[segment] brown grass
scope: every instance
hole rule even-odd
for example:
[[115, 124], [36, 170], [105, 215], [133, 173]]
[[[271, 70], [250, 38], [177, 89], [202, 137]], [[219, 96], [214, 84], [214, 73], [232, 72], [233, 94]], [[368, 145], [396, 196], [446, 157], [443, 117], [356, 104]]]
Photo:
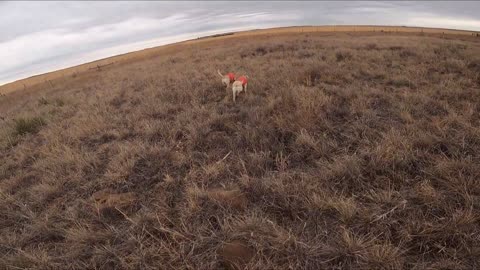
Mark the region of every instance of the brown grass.
[[[447, 39], [479, 39], [480, 33], [475, 31], [448, 29], [417, 27], [393, 26], [369, 26], [347, 25], [333, 25], [331, 26], [299, 26], [252, 30], [239, 32], [219, 34], [206, 37], [202, 37], [172, 44], [150, 48], [134, 52], [119, 55], [60, 70], [34, 76], [0, 86], [0, 95], [42, 84], [54, 87], [54, 81], [69, 81], [71, 77], [74, 79], [81, 73], [90, 73], [108, 69], [113, 65], [120, 65], [133, 62], [140, 61], [161, 55], [165, 56], [179, 49], [179, 47], [200, 44], [214, 40], [219, 41], [240, 37], [249, 38], [253, 38], [257, 36], [272, 35], [278, 35], [296, 33], [322, 33], [326, 35], [337, 32], [345, 32], [350, 35], [359, 33], [363, 35], [370, 33], [376, 34], [380, 33], [400, 35], [405, 34], [411, 35], [414, 34], [423, 36], [427, 35], [441, 37]], [[265, 54], [264, 47], [259, 46], [253, 53]], [[376, 44], [372, 43], [366, 44], [367, 49], [376, 49]]]
[[[353, 268], [474, 269], [480, 266], [480, 203], [480, 88], [479, 65], [480, 45], [478, 41], [377, 33], [294, 33], [279, 35], [259, 35], [254, 39], [232, 37], [181, 47], [176, 51], [94, 72], [79, 73], [75, 78], [63, 79], [0, 97], [2, 119], [0, 130], [0, 269], [32, 268], [37, 269], [302, 269]], [[240, 95], [235, 105], [217, 77], [217, 69], [249, 74], [249, 93]], [[28, 129], [18, 128], [19, 119], [25, 119]]]

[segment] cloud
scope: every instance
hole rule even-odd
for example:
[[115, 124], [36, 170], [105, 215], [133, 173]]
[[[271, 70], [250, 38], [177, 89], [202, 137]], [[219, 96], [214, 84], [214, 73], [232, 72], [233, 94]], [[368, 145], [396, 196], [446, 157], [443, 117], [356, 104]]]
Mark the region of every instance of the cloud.
[[417, 17], [410, 18], [406, 24], [407, 25], [417, 26], [434, 27], [448, 28], [461, 29], [465, 29], [480, 30], [480, 20], [472, 19], [461, 19], [450, 17], [443, 17], [439, 18], [434, 16], [430, 14], [425, 14], [425, 15]]
[[[94, 26], [77, 32], [72, 32], [67, 28], [59, 28], [27, 34], [5, 42], [0, 43], [0, 77], [0, 81], [7, 81], [11, 74], [9, 71], [19, 69], [31, 69], [32, 73], [39, 72], [36, 69], [40, 66], [32, 66], [32, 64], [43, 62], [48, 62], [47, 59], [57, 59], [63, 55], [69, 63], [72, 55], [84, 53], [88, 51], [94, 51], [118, 44], [132, 42], [132, 37], [140, 36], [154, 32], [161, 33], [162, 29], [169, 28], [181, 23], [186, 17], [186, 15], [180, 14], [176, 14], [163, 19], [141, 18], [133, 18], [117, 23]], [[48, 67], [39, 71], [42, 72], [47, 72]], [[86, 59], [90, 61], [95, 59]]]

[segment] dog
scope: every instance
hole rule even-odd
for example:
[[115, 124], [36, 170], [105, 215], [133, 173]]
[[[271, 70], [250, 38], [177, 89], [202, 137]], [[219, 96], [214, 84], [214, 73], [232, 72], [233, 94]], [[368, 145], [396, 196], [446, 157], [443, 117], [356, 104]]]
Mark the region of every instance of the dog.
[[233, 101], [234, 102], [236, 101], [236, 97], [239, 93], [243, 91], [246, 93], [247, 91], [248, 81], [248, 77], [247, 75], [243, 75], [243, 76], [238, 77], [236, 81], [232, 83]]
[[217, 72], [222, 78], [222, 84], [226, 86], [226, 90], [235, 80], [235, 74], [230, 72], [224, 75], [221, 74], [219, 70], [217, 70]]

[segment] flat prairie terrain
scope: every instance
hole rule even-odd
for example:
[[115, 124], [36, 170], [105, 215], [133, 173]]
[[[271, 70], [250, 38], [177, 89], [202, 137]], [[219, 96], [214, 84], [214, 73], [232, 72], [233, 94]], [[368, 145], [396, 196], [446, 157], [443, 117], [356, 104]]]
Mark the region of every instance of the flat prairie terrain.
[[[189, 42], [145, 51], [109, 66], [55, 78], [0, 96], [0, 269], [396, 269], [474, 269], [480, 266], [480, 39], [469, 35], [454, 35], [389, 32], [360, 32], [301, 31], [258, 33], [254, 35], [233, 35]], [[221, 82], [216, 69], [250, 75], [248, 93], [241, 93], [236, 104]]]
[[93, 70], [100, 69], [113, 64], [118, 65], [135, 61], [140, 61], [156, 56], [168, 54], [174, 51], [178, 51], [182, 45], [191, 45], [206, 42], [210, 42], [213, 38], [218, 41], [231, 38], [244, 37], [253, 38], [259, 35], [274, 35], [296, 33], [323, 33], [328, 35], [333, 32], [345, 33], [370, 33], [401, 34], [417, 34], [435, 36], [439, 36], [443, 38], [458, 38], [463, 39], [471, 37], [475, 37], [480, 38], [480, 32], [460, 30], [417, 27], [391, 26], [365, 26], [343, 25], [333, 25], [329, 26], [297, 26], [254, 30], [221, 34], [189, 40], [167, 45], [155, 47], [102, 59], [88, 63], [23, 79], [4, 85], [0, 86], [0, 94], [5, 94], [14, 91], [31, 87], [32, 86], [43, 83], [51, 85], [51, 80], [67, 80], [71, 77], [75, 77], [80, 73], [84, 73]]

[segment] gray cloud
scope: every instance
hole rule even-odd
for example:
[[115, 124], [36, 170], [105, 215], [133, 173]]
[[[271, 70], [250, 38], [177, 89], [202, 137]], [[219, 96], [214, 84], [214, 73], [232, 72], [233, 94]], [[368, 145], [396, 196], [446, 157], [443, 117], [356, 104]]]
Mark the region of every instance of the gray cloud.
[[291, 25], [348, 24], [418, 25], [423, 26], [480, 30], [480, 2], [393, 2], [387, 1], [365, 2], [356, 1], [350, 2], [219, 2], [215, 1], [195, 2], [72, 2], [0, 2], [0, 25], [2, 25], [0, 36], [0, 84], [36, 74], [70, 66], [117, 54], [218, 32]]

